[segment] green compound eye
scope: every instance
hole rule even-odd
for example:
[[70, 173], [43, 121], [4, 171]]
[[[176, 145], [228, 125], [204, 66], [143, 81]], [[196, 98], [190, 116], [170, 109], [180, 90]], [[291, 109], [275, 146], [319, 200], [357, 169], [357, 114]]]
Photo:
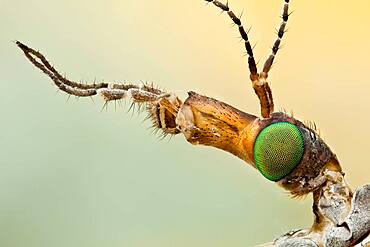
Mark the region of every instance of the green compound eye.
[[257, 168], [262, 174], [266, 178], [273, 181], [277, 181], [289, 174], [300, 162], [303, 156], [304, 150], [304, 140], [301, 132], [296, 125], [286, 122], [279, 122], [277, 123], [273, 123], [262, 130], [257, 137], [254, 146], [254, 157]]

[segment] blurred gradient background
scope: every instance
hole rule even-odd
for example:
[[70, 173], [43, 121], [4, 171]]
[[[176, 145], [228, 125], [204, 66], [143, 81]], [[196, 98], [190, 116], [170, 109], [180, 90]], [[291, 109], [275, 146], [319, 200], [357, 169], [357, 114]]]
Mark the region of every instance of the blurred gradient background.
[[[312, 223], [311, 196], [300, 200], [291, 200], [283, 190], [265, 179], [242, 161], [224, 152], [210, 148], [189, 145], [182, 135], [161, 141], [148, 130], [150, 122], [143, 122], [144, 114], [140, 116], [126, 114], [128, 108], [110, 106], [107, 111], [100, 112], [103, 102], [99, 99], [69, 99], [62, 93], [57, 93], [50, 80], [31, 65], [11, 41], [17, 39], [43, 52], [58, 69], [72, 79], [88, 81], [96, 80], [131, 82], [153, 82], [184, 97], [187, 90], [194, 90], [226, 102], [249, 113], [259, 114], [259, 104], [249, 82], [243, 43], [239, 42], [237, 31], [225, 14], [202, 0], [183, 1], [169, 0], [99, 0], [63, 0], [0, 0], [0, 229], [0, 247], [102, 247], [180, 247], [184, 246], [244, 247], [268, 242], [283, 233], [294, 228], [308, 227]], [[289, 22], [289, 27], [270, 77], [277, 110], [286, 109], [302, 120], [315, 121], [320, 128], [322, 136], [337, 154], [346, 172], [348, 181], [354, 187], [370, 182], [369, 132], [370, 64], [370, 1], [318, 0], [300, 0], [291, 2], [291, 8], [294, 12]], [[243, 20], [246, 27], [253, 26], [249, 37], [256, 44], [255, 53], [261, 64], [269, 53], [275, 36], [275, 28], [279, 25], [282, 0], [231, 0], [230, 5], [237, 13], [244, 11]]]

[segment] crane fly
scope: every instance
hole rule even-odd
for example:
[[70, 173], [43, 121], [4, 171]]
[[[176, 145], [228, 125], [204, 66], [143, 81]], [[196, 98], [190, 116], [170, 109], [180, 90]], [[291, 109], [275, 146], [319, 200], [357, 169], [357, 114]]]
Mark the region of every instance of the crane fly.
[[333, 184], [339, 184], [343, 185], [339, 194], [344, 198], [345, 203], [349, 204], [353, 193], [345, 183], [343, 179], [344, 175], [336, 155], [331, 151], [329, 147], [319, 136], [314, 126], [309, 126], [285, 112], [275, 112], [272, 92], [268, 82], [268, 77], [286, 30], [286, 26], [289, 18], [289, 0], [284, 0], [281, 18], [281, 23], [277, 30], [277, 36], [274, 42], [270, 53], [261, 70], [258, 70], [249, 36], [239, 17], [230, 9], [229, 5], [216, 0], [204, 0], [225, 12], [237, 28], [245, 46], [250, 77], [253, 88], [260, 102], [260, 117], [239, 110], [228, 104], [207, 96], [190, 91], [186, 99], [181, 99], [174, 94], [157, 88], [149, 84], [116, 83], [106, 82], [86, 84], [71, 81], [57, 71], [41, 53], [16, 40], [16, 43], [30, 62], [48, 76], [62, 92], [79, 97], [86, 97], [101, 96], [106, 103], [125, 99], [129, 99], [135, 104], [146, 107], [149, 117], [155, 128], [162, 131], [166, 135], [183, 135], [190, 144], [211, 146], [228, 152], [238, 157], [259, 171], [264, 178], [274, 182], [286, 190], [294, 197], [306, 195], [313, 192], [314, 200], [314, 205], [313, 209], [316, 216], [315, 222], [311, 229], [313, 231], [323, 228], [322, 216], [326, 213], [319, 210], [320, 199], [323, 195], [325, 186]]

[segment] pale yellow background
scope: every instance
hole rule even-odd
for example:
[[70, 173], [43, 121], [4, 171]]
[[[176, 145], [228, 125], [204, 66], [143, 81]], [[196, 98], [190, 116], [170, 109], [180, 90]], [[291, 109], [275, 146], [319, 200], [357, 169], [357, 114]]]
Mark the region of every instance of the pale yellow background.
[[[148, 130], [149, 122], [142, 123], [143, 116], [126, 114], [127, 108], [110, 106], [107, 112], [100, 112], [102, 100], [71, 99], [66, 103], [67, 96], [56, 92], [49, 79], [33, 67], [11, 41], [18, 39], [41, 51], [62, 71], [75, 80], [100, 80], [138, 82], [150, 81], [184, 96], [187, 90], [193, 90], [217, 98], [253, 114], [259, 114], [259, 105], [249, 82], [243, 46], [238, 40], [238, 34], [228, 18], [217, 9], [201, 0], [128, 0], [112, 1], [0, 0], [0, 246], [5, 247], [180, 247], [184, 246], [243, 247], [270, 241], [275, 237], [293, 228], [309, 226], [313, 220], [310, 212], [311, 196], [301, 200], [291, 200], [286, 193], [235, 157], [215, 149], [191, 146], [180, 136], [161, 141]], [[316, 122], [325, 140], [337, 154], [347, 174], [348, 181], [355, 187], [370, 181], [369, 151], [370, 133], [370, 62], [370, 0], [294, 0], [290, 6], [294, 12], [289, 23], [289, 29], [271, 74], [270, 79], [277, 108], [292, 111], [299, 118]], [[239, 12], [244, 9], [243, 21], [252, 28], [250, 37], [257, 46], [255, 50], [256, 56], [263, 63], [275, 37], [274, 30], [280, 21], [281, 0], [231, 0], [229, 5]]]

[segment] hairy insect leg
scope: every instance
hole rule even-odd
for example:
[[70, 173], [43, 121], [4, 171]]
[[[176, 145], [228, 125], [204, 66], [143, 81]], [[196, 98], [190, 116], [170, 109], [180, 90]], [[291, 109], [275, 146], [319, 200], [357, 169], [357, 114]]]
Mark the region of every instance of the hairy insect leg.
[[166, 134], [176, 134], [180, 132], [176, 123], [177, 114], [182, 103], [178, 97], [171, 93], [164, 92], [153, 85], [148, 84], [144, 84], [110, 83], [105, 82], [101, 83], [84, 84], [71, 81], [60, 74], [41, 53], [33, 49], [18, 41], [16, 43], [31, 63], [52, 79], [55, 85], [61, 90], [65, 92], [69, 95], [73, 95], [79, 97], [91, 97], [97, 95], [101, 96], [105, 102], [104, 107], [106, 107], [109, 101], [115, 101], [123, 99], [130, 99], [134, 105], [145, 106], [153, 123], [154, 127], [160, 129]]
[[29, 61], [35, 66], [52, 79], [55, 85], [61, 90], [71, 95], [82, 97], [88, 97], [100, 94], [106, 101], [122, 99], [129, 96], [138, 101], [141, 101], [140, 97], [144, 97], [144, 100], [156, 100], [165, 93], [151, 85], [141, 85], [122, 83], [106, 83], [108, 82], [86, 84], [74, 82], [66, 78], [59, 73], [41, 53], [16, 40], [17, 46], [22, 50]]
[[181, 132], [176, 119], [178, 115], [180, 108], [183, 104], [181, 100], [173, 94], [169, 94], [171, 95], [166, 96], [155, 102], [147, 104], [147, 108], [149, 115], [153, 122], [153, 126], [162, 130], [164, 134], [177, 134]]
[[[182, 102], [177, 96], [172, 93], [166, 93], [153, 88], [146, 85], [139, 88], [130, 88], [126, 90], [114, 88], [110, 88], [98, 89], [98, 92], [103, 98], [106, 102], [119, 100], [125, 98], [132, 100], [133, 105], [140, 105], [139, 106], [145, 105], [147, 110], [149, 114], [148, 118], [152, 121], [154, 127], [163, 131], [164, 134], [176, 134], [180, 133], [176, 120], [179, 110], [182, 104]], [[158, 94], [152, 92], [154, 91], [158, 92]]]
[[[49, 62], [41, 53], [31, 48], [24, 44], [19, 41], [16, 41], [17, 46], [25, 53], [25, 55], [30, 61], [33, 64], [46, 74], [58, 85], [63, 84], [62, 91], [66, 87], [74, 88], [79, 89], [93, 89], [104, 88], [109, 85], [106, 83], [98, 83], [86, 84], [74, 82], [69, 80], [60, 74]], [[89, 96], [94, 95], [94, 91], [90, 90], [90, 95], [75, 95], [78, 96]], [[76, 94], [80, 93], [77, 89]], [[69, 88], [65, 89], [69, 91]]]

